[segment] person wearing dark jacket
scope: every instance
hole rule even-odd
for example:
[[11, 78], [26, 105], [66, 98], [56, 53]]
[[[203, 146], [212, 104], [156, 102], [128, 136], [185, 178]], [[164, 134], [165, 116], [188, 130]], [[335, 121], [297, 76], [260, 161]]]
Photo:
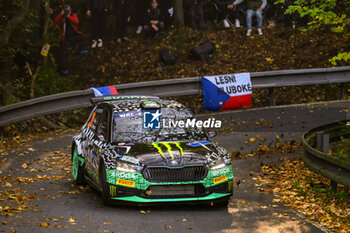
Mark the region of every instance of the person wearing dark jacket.
[[144, 27], [144, 31], [147, 33], [152, 33], [150, 32], [157, 33], [164, 28], [164, 22], [162, 21], [162, 17], [161, 12], [158, 5], [158, 1], [156, 0], [151, 0], [151, 7], [147, 10], [145, 23]]
[[236, 6], [242, 2], [243, 0], [239, 2], [236, 0], [237, 1], [231, 0], [214, 0], [214, 2], [217, 6], [220, 12], [219, 14], [218, 21], [219, 22], [223, 21], [223, 25], [227, 28], [231, 26], [230, 25], [227, 21], [226, 17], [230, 15], [235, 19], [235, 27], [239, 28], [241, 26], [240, 23], [239, 18], [240, 14], [239, 11]]
[[136, 15], [135, 20], [138, 27], [137, 26], [136, 34], [140, 34], [142, 32], [145, 16], [146, 10], [148, 6], [148, 2], [145, 0], [136, 0]]
[[71, 44], [79, 42], [80, 46], [80, 54], [85, 54], [89, 51], [86, 48], [88, 37], [80, 31], [78, 30], [79, 20], [76, 14], [72, 13], [71, 6], [65, 5], [60, 14], [57, 15], [54, 21], [54, 24], [58, 25], [60, 29], [61, 33], [60, 38], [60, 50], [59, 69], [61, 74], [68, 74], [68, 63], [67, 65], [68, 57], [68, 51]]
[[202, 0], [183, 0], [183, 6], [188, 10], [187, 15], [188, 13], [188, 21], [189, 19], [188, 26], [189, 26], [194, 29], [205, 30], [206, 28], [204, 17], [203, 9], [203, 5]]
[[117, 25], [117, 42], [120, 43], [121, 43], [122, 39], [124, 40], [128, 40], [127, 35], [127, 26], [129, 14], [130, 6], [130, 0], [114, 0], [114, 7], [116, 15]]
[[107, 23], [107, 13], [110, 8], [110, 0], [87, 0], [86, 5], [87, 11], [87, 15], [92, 17], [91, 18], [92, 42], [91, 48], [99, 47], [103, 47], [103, 41], [102, 41], [105, 35], [105, 27]]

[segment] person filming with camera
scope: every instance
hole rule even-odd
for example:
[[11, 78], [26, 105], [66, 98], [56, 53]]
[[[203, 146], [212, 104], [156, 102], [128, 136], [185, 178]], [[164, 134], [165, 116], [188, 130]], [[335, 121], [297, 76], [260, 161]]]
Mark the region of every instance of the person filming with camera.
[[58, 25], [60, 29], [61, 33], [60, 38], [60, 48], [59, 69], [60, 73], [65, 75], [69, 73], [68, 70], [68, 51], [70, 46], [76, 43], [79, 43], [80, 54], [85, 54], [89, 51], [86, 48], [88, 40], [88, 37], [80, 31], [78, 30], [79, 20], [76, 14], [72, 12], [70, 5], [65, 5], [60, 14], [57, 15], [54, 21], [54, 24]]

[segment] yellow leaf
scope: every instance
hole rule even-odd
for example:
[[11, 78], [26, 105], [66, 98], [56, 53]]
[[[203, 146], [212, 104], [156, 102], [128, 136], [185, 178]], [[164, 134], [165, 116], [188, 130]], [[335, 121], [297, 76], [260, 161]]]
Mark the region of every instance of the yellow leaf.
[[7, 182], [6, 182], [5, 186], [8, 187], [12, 187], [11, 183]]
[[111, 225], [111, 223], [109, 222], [105, 222], [102, 224], [107, 225]]
[[49, 224], [50, 223], [44, 222], [39, 225], [45, 227], [49, 226]]
[[25, 169], [29, 167], [28, 166], [25, 162], [24, 165], [23, 163], [21, 167]]

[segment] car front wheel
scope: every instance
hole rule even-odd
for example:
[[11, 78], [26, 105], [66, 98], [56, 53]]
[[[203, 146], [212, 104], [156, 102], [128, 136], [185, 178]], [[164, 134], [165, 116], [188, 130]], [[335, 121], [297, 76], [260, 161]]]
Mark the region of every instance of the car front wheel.
[[79, 164], [81, 159], [78, 154], [76, 145], [74, 147], [72, 155], [72, 170], [74, 183], [78, 185], [82, 185], [86, 184], [84, 176], [84, 169], [83, 165]]
[[100, 172], [100, 182], [102, 189], [102, 202], [105, 206], [110, 204], [110, 194], [109, 185], [107, 181], [106, 174], [106, 169], [103, 162], [100, 165], [99, 174]]

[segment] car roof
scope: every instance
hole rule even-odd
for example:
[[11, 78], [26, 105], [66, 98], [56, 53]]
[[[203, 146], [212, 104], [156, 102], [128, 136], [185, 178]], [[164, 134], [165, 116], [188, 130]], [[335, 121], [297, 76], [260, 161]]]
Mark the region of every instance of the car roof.
[[91, 99], [94, 105], [106, 104], [112, 107], [114, 112], [142, 111], [141, 104], [142, 102], [147, 101], [153, 101], [157, 102], [160, 106], [162, 108], [168, 108], [185, 109], [186, 107], [182, 104], [174, 100], [170, 100], [160, 99], [160, 98], [156, 96], [138, 95], [117, 95], [113, 96], [106, 96], [96, 97]]

